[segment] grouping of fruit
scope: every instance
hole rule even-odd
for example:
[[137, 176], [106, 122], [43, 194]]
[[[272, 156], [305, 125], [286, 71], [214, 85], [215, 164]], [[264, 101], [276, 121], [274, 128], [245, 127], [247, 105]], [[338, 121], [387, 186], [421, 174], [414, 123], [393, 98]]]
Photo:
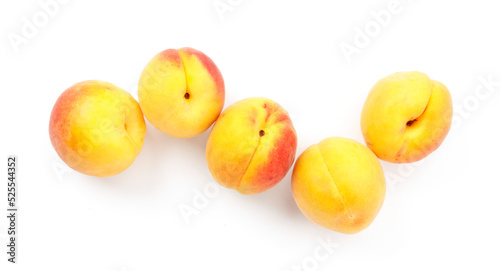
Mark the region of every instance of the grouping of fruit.
[[[56, 101], [50, 117], [49, 132], [52, 145], [62, 160], [73, 169], [87, 175], [103, 177], [119, 174], [131, 165], [142, 148], [146, 131], [145, 117], [154, 127], [171, 136], [182, 138], [197, 136], [213, 126], [206, 145], [206, 161], [213, 178], [224, 187], [235, 189], [242, 194], [256, 194], [268, 190], [283, 179], [294, 163], [297, 146], [297, 135], [287, 111], [277, 103], [267, 98], [249, 98], [236, 102], [223, 111], [225, 96], [225, 87], [221, 72], [210, 58], [201, 52], [191, 48], [165, 50], [154, 56], [144, 69], [139, 79], [138, 102], [127, 92], [110, 83], [94, 80], [77, 83], [64, 91]], [[377, 81], [367, 96], [361, 115], [361, 129], [367, 147], [351, 139], [336, 137], [327, 138], [307, 148], [296, 160], [291, 181], [293, 195], [300, 210], [314, 223], [342, 233], [357, 233], [370, 225], [377, 215], [385, 198], [385, 178], [379, 159], [396, 163], [410, 163], [422, 159], [438, 148], [450, 129], [453, 108], [450, 93], [444, 85], [419, 72], [398, 72]]]

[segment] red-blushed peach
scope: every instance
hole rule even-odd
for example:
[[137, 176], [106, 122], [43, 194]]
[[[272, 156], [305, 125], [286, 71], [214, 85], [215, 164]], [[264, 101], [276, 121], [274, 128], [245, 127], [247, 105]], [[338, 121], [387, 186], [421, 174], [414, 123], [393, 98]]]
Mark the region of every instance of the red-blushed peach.
[[449, 90], [441, 83], [431, 79], [422, 72], [399, 72], [390, 75], [378, 81], [370, 91], [364, 105], [361, 116], [361, 128], [366, 144], [380, 159], [395, 163], [407, 163], [419, 161], [427, 156], [439, 147], [450, 130], [453, 112], [452, 100]]
[[144, 117], [138, 103], [130, 94], [114, 85], [103, 81], [92, 80], [78, 83], [65, 90], [58, 98], [51, 113], [49, 127], [49, 134], [51, 142], [58, 155], [68, 166], [81, 173], [99, 177], [105, 177], [115, 175], [123, 171], [131, 165], [142, 148], [146, 129]]
[[223, 109], [225, 98], [225, 88], [223, 78], [220, 71], [212, 60], [201, 52], [191, 48], [182, 48], [180, 49], [167, 49], [154, 56], [144, 69], [140, 77], [138, 91], [140, 104], [146, 118], [156, 128], [169, 135], [181, 138], [192, 137], [200, 134], [207, 130], [216, 120]]
[[268, 190], [282, 180], [292, 165], [295, 158], [297, 143], [297, 136], [291, 120], [287, 112], [278, 103], [266, 98], [248, 98], [235, 103], [222, 112], [211, 131], [208, 140], [206, 150], [206, 159], [211, 174], [218, 183], [225, 187], [234, 189], [243, 194], [256, 194]]
[[368, 227], [374, 220], [383, 204], [385, 196], [385, 180], [382, 168], [378, 159], [367, 147], [353, 140], [339, 137], [331, 137], [309, 147], [298, 158], [293, 169], [291, 186], [294, 198], [299, 208], [306, 217], [313, 222], [326, 228], [343, 233], [351, 234], [359, 232]]

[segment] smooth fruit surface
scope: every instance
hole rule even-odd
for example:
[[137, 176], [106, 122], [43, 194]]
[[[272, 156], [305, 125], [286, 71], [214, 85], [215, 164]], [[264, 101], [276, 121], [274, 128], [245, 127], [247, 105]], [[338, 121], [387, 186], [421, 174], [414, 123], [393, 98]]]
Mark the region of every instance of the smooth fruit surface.
[[299, 208], [308, 219], [321, 226], [338, 232], [351, 234], [356, 233], [368, 227], [376, 217], [383, 204], [385, 196], [385, 180], [382, 168], [378, 159], [367, 147], [353, 140], [339, 137], [331, 137], [309, 147], [300, 155], [295, 164], [292, 176], [292, 190], [294, 198]]
[[169, 135], [181, 138], [192, 137], [200, 134], [207, 130], [217, 118], [223, 109], [225, 98], [225, 88], [223, 78], [220, 71], [212, 60], [200, 51], [190, 48], [183, 48], [179, 49], [168, 49], [159, 53], [151, 59], [144, 69], [140, 77], [138, 90], [139, 102], [146, 118], [156, 128]]
[[94, 80], [77, 83], [66, 90], [60, 95], [55, 104], [51, 113], [49, 127], [49, 134], [52, 145], [62, 160], [69, 166], [75, 170], [88, 175], [103, 177], [115, 175], [123, 171], [131, 165], [142, 148], [146, 129], [144, 118], [138, 103], [130, 94], [114, 85], [106, 82]]
[[371, 90], [365, 102], [361, 116], [361, 129], [367, 146], [381, 159], [395, 163], [404, 163], [415, 162], [424, 158], [438, 148], [445, 138], [451, 126], [453, 112], [451, 95], [448, 89], [441, 83], [431, 79], [425, 74], [418, 72], [399, 72], [390, 75], [378, 81]]
[[209, 136], [206, 149], [206, 158], [209, 169], [215, 180], [224, 187], [235, 189], [242, 194], [256, 194], [268, 190], [282, 180], [292, 165], [295, 158], [297, 143], [296, 133], [288, 113], [278, 103], [266, 98], [248, 98], [235, 103], [227, 108], [220, 116], [214, 125]]

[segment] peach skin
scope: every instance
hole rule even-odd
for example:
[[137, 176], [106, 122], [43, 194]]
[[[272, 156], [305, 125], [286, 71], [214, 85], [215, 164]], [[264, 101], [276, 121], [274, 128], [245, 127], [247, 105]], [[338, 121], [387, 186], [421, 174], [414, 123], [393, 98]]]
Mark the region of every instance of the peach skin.
[[297, 136], [288, 113], [278, 103], [266, 98], [248, 98], [235, 103], [227, 108], [221, 115], [214, 125], [209, 136], [206, 149], [206, 158], [209, 169], [215, 180], [224, 187], [235, 189], [242, 194], [256, 194], [268, 190], [282, 180], [292, 165], [295, 158], [297, 143]]
[[131, 165], [142, 148], [146, 129], [144, 118], [138, 103], [130, 94], [114, 85], [106, 82], [94, 80], [77, 83], [63, 92], [57, 100], [51, 113], [49, 127], [49, 134], [51, 142], [58, 155], [68, 166], [81, 173], [99, 177], [111, 176], [120, 173]]
[[299, 208], [308, 219], [321, 226], [339, 232], [349, 234], [357, 233], [368, 227], [376, 217], [384, 201], [385, 195], [385, 180], [382, 168], [378, 159], [367, 147], [353, 140], [339, 137], [331, 137], [309, 147], [300, 155], [295, 164], [292, 175], [292, 190], [294, 198]]
[[171, 136], [182, 138], [192, 137], [200, 134], [207, 130], [217, 118], [223, 109], [225, 97], [225, 88], [223, 78], [215, 63], [207, 56], [201, 52], [191, 48], [165, 50], [154, 56], [144, 69], [140, 77], [138, 90], [139, 102], [146, 118], [154, 127]]
[[378, 81], [371, 90], [364, 104], [361, 116], [361, 128], [366, 144], [380, 159], [395, 163], [409, 163], [421, 160], [438, 148], [445, 138], [451, 126], [453, 111], [451, 95], [447, 88], [441, 83], [431, 79], [423, 73], [417, 72], [398, 72], [390, 75]]

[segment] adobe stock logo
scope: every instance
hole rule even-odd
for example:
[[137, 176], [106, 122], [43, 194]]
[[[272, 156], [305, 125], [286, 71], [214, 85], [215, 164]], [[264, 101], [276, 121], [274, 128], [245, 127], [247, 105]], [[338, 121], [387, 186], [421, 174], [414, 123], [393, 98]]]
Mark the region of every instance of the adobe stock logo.
[[212, 4], [220, 20], [223, 21], [225, 18], [225, 14], [229, 12], [233, 12], [236, 7], [240, 5], [243, 1], [244, 0], [215, 0]]
[[180, 213], [187, 225], [191, 223], [191, 218], [200, 214], [202, 210], [203, 210], [210, 205], [210, 200], [216, 198], [220, 193], [220, 186], [214, 182], [210, 182], [205, 184], [202, 190], [196, 189], [194, 191], [194, 195], [192, 199], [192, 205], [183, 203], [178, 206]]
[[380, 35], [383, 29], [389, 26], [394, 16], [401, 13], [404, 9], [401, 2], [398, 0], [392, 0], [387, 3], [386, 8], [378, 11], [371, 11], [370, 14], [372, 19], [365, 23], [364, 27], [354, 27], [354, 35], [351, 43], [343, 41], [338, 45], [348, 64], [352, 62], [352, 56], [361, 54], [362, 50], [367, 47], [371, 43], [373, 39]]
[[469, 95], [464, 98], [462, 102], [454, 105], [454, 112], [451, 129], [453, 131], [457, 129], [462, 125], [464, 121], [470, 117], [472, 113], [479, 109], [482, 103], [486, 100], [491, 98], [497, 91], [500, 87], [500, 81], [494, 81], [492, 73], [487, 76], [479, 76], [478, 79], [479, 82], [474, 89]]
[[20, 51], [22, 45], [27, 45], [29, 42], [31, 40], [38, 35], [39, 31], [44, 28], [49, 24], [51, 18], [53, 18], [59, 13], [61, 6], [67, 4], [70, 0], [41, 0], [37, 2], [40, 9], [34, 13], [30, 18], [23, 16], [21, 19], [22, 23], [21, 27], [18, 32], [10, 32], [7, 34], [7, 38], [13, 49], [16, 54]]
[[325, 238], [317, 238], [317, 242], [318, 244], [313, 251], [312, 255], [306, 257], [302, 259], [302, 261], [298, 264], [294, 264], [288, 271], [302, 271], [300, 270], [309, 271], [314, 271], [319, 269], [321, 263], [325, 261], [333, 255], [336, 249], [340, 248], [340, 244], [335, 242], [333, 236], [328, 236]]

